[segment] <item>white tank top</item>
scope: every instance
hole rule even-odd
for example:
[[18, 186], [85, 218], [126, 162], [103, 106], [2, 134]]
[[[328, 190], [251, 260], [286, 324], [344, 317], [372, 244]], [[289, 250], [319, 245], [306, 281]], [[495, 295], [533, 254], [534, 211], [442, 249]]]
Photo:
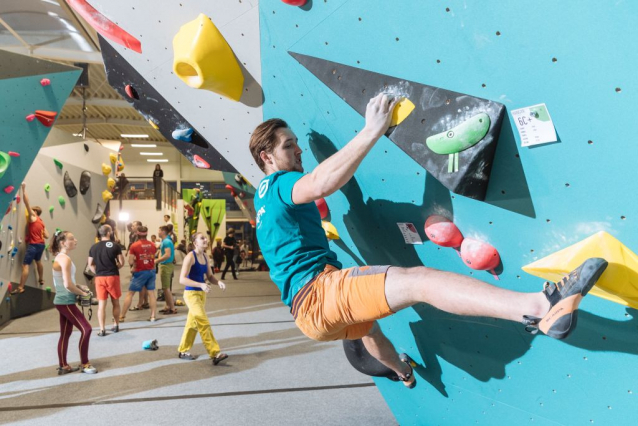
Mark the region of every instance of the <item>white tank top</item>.
[[[53, 277], [54, 285], [56, 293], [54, 300], [54, 304], [59, 305], [67, 305], [74, 304], [76, 300], [76, 295], [67, 290], [64, 284], [63, 274], [61, 270], [59, 271], [53, 269], [52, 273]], [[75, 283], [75, 278], [76, 268], [73, 262], [71, 260], [71, 279], [74, 285]], [[67, 254], [59, 253], [54, 260], [57, 261], [57, 258], [62, 255], [70, 258]]]

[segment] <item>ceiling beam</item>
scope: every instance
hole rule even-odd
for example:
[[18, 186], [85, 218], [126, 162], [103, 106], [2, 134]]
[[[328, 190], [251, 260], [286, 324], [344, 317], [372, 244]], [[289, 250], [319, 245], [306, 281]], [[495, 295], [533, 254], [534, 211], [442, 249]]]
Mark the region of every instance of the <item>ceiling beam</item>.
[[[147, 121], [143, 120], [126, 119], [114, 118], [86, 118], [86, 125], [121, 125], [143, 127], [151, 127]], [[56, 120], [54, 124], [58, 126], [79, 125], [83, 124], [83, 118], [74, 118], [72, 119], [60, 119]]]
[[[133, 108], [131, 104], [124, 100], [120, 99], [113, 99], [96, 97], [86, 98], [86, 106], [100, 106], [104, 107], [125, 108]], [[74, 96], [67, 99], [65, 106], [82, 106], [83, 102], [81, 97]]]
[[31, 46], [29, 48], [25, 46], [0, 46], [0, 49], [20, 54], [37, 57], [45, 59], [50, 59], [59, 61], [78, 62], [82, 62], [98, 64], [103, 64], [103, 60], [100, 52], [87, 52], [76, 50], [65, 49], [45, 47]]

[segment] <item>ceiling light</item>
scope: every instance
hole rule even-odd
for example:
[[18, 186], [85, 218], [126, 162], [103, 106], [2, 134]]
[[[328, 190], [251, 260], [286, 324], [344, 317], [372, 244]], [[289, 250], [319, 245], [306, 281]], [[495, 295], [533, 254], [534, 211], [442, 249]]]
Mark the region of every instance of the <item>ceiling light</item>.
[[151, 156], [160, 156], [164, 154], [160, 152], [141, 152], [138, 154], [142, 155]]
[[158, 146], [155, 144], [131, 144], [132, 147], [141, 148], [155, 148]]
[[147, 159], [147, 162], [155, 162], [157, 163], [162, 162], [162, 163], [170, 161], [167, 159]]
[[147, 138], [150, 136], [146, 134], [121, 134], [120, 136], [123, 138]]

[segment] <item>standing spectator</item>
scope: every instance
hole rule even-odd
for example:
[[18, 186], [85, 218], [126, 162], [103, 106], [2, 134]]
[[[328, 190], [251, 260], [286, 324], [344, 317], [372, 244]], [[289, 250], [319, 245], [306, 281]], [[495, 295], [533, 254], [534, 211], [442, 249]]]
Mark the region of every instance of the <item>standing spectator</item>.
[[[50, 243], [52, 252], [55, 256], [53, 263], [52, 272], [55, 291], [54, 304], [59, 313], [60, 335], [58, 346], [58, 354], [59, 362], [58, 375], [62, 375], [77, 371], [81, 368], [83, 373], [93, 374], [97, 373], [97, 369], [90, 364], [88, 356], [90, 337], [92, 330], [91, 326], [76, 305], [76, 294], [85, 297], [90, 297], [91, 293], [76, 286], [75, 279], [76, 268], [68, 253], [77, 247], [77, 241], [71, 232], [57, 230]], [[74, 326], [79, 329], [81, 334], [79, 344], [81, 363], [79, 367], [74, 368], [69, 365], [66, 359], [70, 337]]]
[[126, 195], [127, 195], [129, 182], [124, 173], [123, 172], [119, 174], [117, 186], [120, 212], [122, 209], [122, 205], [123, 199], [127, 198]]
[[124, 258], [120, 246], [112, 240], [112, 230], [110, 225], [104, 224], [98, 230], [101, 240], [92, 246], [89, 252], [88, 265], [95, 275], [95, 286], [98, 302], [98, 320], [100, 328], [98, 335], [101, 337], [106, 336], [105, 323], [105, 312], [108, 296], [110, 296], [113, 307], [113, 317], [114, 323], [110, 331], [117, 333], [119, 330], [120, 306], [119, 299], [122, 293], [120, 281], [119, 270], [124, 264]]
[[12, 291], [11, 294], [19, 294], [24, 292], [24, 288], [30, 271], [30, 265], [35, 259], [39, 285], [44, 285], [43, 277], [43, 265], [41, 261], [42, 255], [45, 248], [45, 240], [49, 235], [43, 222], [40, 216], [43, 210], [37, 206], [31, 207], [29, 201], [26, 191], [26, 184], [22, 183], [21, 187], [22, 193], [22, 198], [24, 202], [27, 214], [27, 228], [25, 237], [26, 251], [22, 267], [22, 272], [18, 288]]
[[[119, 244], [119, 237], [117, 232], [116, 223], [113, 219], [110, 218], [110, 209], [107, 208], [105, 211], [105, 218], [104, 222], [100, 223], [103, 225], [109, 225], [111, 228], [111, 234], [110, 239], [111, 241]], [[97, 233], [97, 238], [101, 240], [101, 236], [99, 233], [99, 227]]]
[[228, 357], [227, 354], [221, 352], [220, 347], [214, 336], [205, 308], [206, 295], [210, 290], [210, 286], [206, 281], [218, 286], [225, 291], [225, 284], [215, 278], [212, 272], [205, 252], [208, 247], [207, 237], [203, 233], [199, 232], [190, 237], [195, 249], [185, 257], [180, 274], [180, 283], [185, 286], [184, 297], [185, 302], [189, 309], [184, 331], [178, 350], [178, 358], [188, 360], [197, 359], [189, 352], [192, 347], [198, 332], [214, 366]]
[[219, 240], [216, 240], [216, 245], [213, 249], [212, 251], [212, 255], [214, 266], [214, 271], [218, 272], [221, 270], [223, 259], [224, 261], [224, 250], [222, 246], [221, 240], [217, 239]]
[[179, 245], [175, 248], [178, 250], [182, 252], [183, 252], [186, 256], [187, 252], [186, 240], [181, 240]]
[[159, 264], [159, 272], [162, 290], [166, 303], [165, 308], [159, 312], [165, 314], [176, 314], [177, 310], [174, 305], [173, 297], [171, 291], [171, 285], [174, 268], [174, 258], [175, 248], [172, 240], [168, 235], [168, 226], [161, 226], [159, 229], [159, 233], [161, 241], [158, 256], [155, 263]]
[[[250, 257], [250, 246], [246, 240], [244, 240], [243, 243], [240, 248], [240, 255], [244, 264], [244, 265], [247, 269], [248, 266], [248, 260]], [[243, 252], [243, 257], [242, 255]]]
[[225, 252], [226, 260], [226, 265], [221, 278], [223, 280], [225, 279], [225, 275], [230, 267], [232, 270], [233, 280], [238, 280], [236, 272], [234, 259], [235, 249], [237, 243], [234, 237], [234, 230], [235, 229], [231, 228], [227, 231], [227, 235], [223, 242], [223, 247]]
[[154, 191], [156, 202], [156, 210], [161, 211], [162, 189], [162, 184], [163, 172], [159, 164], [156, 164], [153, 174]]
[[171, 239], [174, 244], [177, 242], [177, 237], [175, 233], [174, 232], [174, 227], [172, 223], [169, 223], [165, 225], [167, 228], [169, 233], [168, 235]]
[[[120, 322], [124, 322], [126, 313], [131, 305], [134, 294], [145, 289], [149, 299], [151, 312], [150, 322], [154, 322], [156, 319], [155, 315], [156, 311], [155, 284], [154, 255], [156, 250], [154, 245], [146, 238], [147, 234], [147, 228], [141, 225], [137, 230], [138, 239], [131, 247], [128, 254], [128, 260], [133, 275], [130, 283], [128, 292], [126, 296]], [[140, 301], [142, 301], [142, 295], [140, 295]], [[132, 310], [139, 310], [138, 308]]]

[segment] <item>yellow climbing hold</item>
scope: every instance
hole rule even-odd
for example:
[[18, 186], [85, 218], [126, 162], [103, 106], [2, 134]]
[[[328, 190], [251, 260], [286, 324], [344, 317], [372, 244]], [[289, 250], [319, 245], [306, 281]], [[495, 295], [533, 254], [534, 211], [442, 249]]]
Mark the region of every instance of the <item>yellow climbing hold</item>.
[[123, 171], [124, 167], [124, 163], [122, 158], [120, 154], [117, 164], [117, 169], [116, 167], [117, 172], [119, 172]]
[[151, 119], [148, 119], [149, 124], [154, 128], [154, 129], [159, 130], [159, 126]]
[[173, 40], [174, 58], [173, 69], [175, 74], [189, 86], [193, 88], [209, 90], [236, 101], [240, 99], [243, 91], [244, 77], [232, 50], [213, 22], [205, 14], [200, 14], [196, 19], [182, 26]]
[[109, 177], [107, 180], [107, 186], [108, 190], [112, 192], [115, 187], [116, 183], [116, 182], [113, 178]]
[[113, 198], [113, 194], [107, 190], [104, 190], [102, 193], [102, 197], [104, 202], [108, 202], [109, 201]]
[[335, 227], [330, 222], [326, 221], [322, 221], [322, 226], [326, 234], [326, 238], [333, 240], [340, 239], [339, 235]]
[[107, 176], [111, 173], [112, 169], [111, 166], [108, 165], [104, 163], [102, 165], [102, 171], [105, 176]]
[[584, 262], [587, 258], [598, 257], [606, 259], [610, 264], [590, 293], [602, 298], [627, 306], [638, 308], [638, 256], [618, 240], [606, 232], [601, 231], [586, 239], [537, 261], [523, 267], [523, 270], [533, 275], [552, 281], [557, 281]]
[[415, 105], [407, 98], [403, 98], [400, 102], [398, 102], [393, 111], [392, 118], [391, 117], [390, 127], [396, 126], [398, 125], [409, 116], [411, 112], [415, 109]]
[[111, 164], [115, 164], [117, 161], [117, 155], [114, 153], [109, 153], [109, 157]]

